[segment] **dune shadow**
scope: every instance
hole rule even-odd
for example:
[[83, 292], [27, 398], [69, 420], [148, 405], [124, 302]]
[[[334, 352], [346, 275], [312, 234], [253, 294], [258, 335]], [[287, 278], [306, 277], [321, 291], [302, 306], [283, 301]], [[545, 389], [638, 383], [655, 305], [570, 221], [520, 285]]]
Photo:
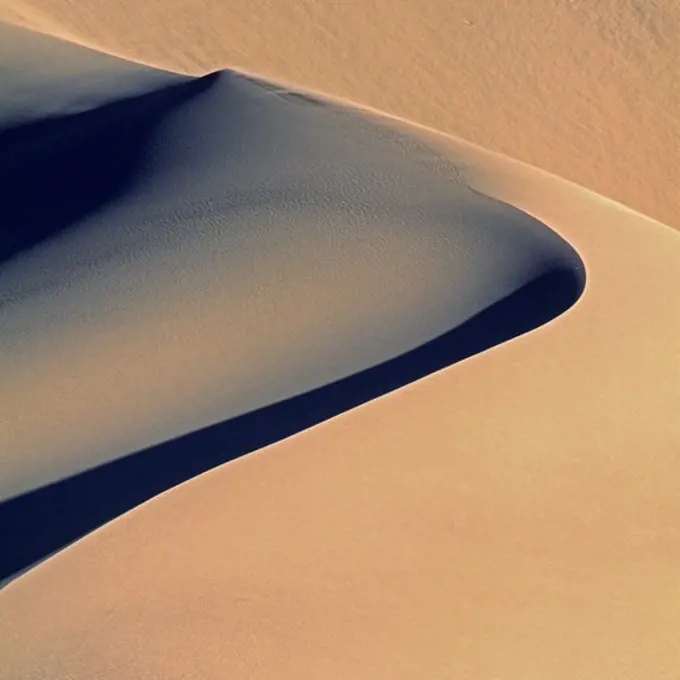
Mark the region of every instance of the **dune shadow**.
[[217, 73], [200, 78], [184, 80], [144, 94], [102, 105], [94, 109], [71, 115], [57, 116], [0, 128], [0, 175], [2, 223], [0, 227], [0, 264], [43, 241], [58, 235], [85, 217], [123, 194], [135, 179], [153, 131], [168, 114], [209, 87], [215, 81]]
[[338, 381], [260, 409], [163, 443], [16, 497], [0, 504], [0, 582], [32, 565], [87, 533], [163, 491], [210, 469], [284, 438], [445, 367], [542, 325], [568, 309], [581, 295], [586, 281], [582, 267], [557, 266], [447, 333], [405, 354]]

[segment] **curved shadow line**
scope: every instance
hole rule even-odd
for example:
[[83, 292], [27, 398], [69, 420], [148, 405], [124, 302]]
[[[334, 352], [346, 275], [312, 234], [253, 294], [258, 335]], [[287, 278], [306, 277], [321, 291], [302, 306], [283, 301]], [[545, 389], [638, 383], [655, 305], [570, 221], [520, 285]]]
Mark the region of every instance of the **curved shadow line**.
[[572, 266], [563, 265], [545, 273], [456, 328], [405, 354], [325, 386], [165, 442], [0, 503], [0, 582], [20, 572], [105, 523], [160, 493], [210, 469], [289, 436], [436, 371], [540, 326], [564, 312], [578, 300], [585, 286], [583, 263]]

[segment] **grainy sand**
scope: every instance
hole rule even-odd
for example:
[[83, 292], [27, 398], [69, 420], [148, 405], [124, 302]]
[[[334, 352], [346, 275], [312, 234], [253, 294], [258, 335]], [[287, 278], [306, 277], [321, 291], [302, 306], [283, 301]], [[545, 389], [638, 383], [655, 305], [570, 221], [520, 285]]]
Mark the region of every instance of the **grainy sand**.
[[[6, 577], [64, 547], [0, 591], [1, 678], [442, 678], [671, 678], [679, 674], [680, 426], [675, 418], [680, 397], [680, 237], [673, 229], [588, 190], [596, 189], [658, 217], [675, 214], [670, 147], [656, 157], [653, 140], [673, 138], [675, 121], [654, 127], [643, 106], [662, 121], [676, 84], [645, 61], [652, 52], [673, 59], [671, 3], [521, 3], [494, 13], [487, 3], [458, 3], [467, 30], [489, 31], [479, 51], [445, 67], [443, 45], [449, 4], [368, 4], [384, 20], [370, 28], [354, 3], [297, 3], [286, 21], [272, 3], [253, 3], [249, 14], [235, 4], [224, 44], [198, 36], [217, 36], [228, 13], [206, 3], [170, 4], [162, 20], [153, 2], [140, 7], [158, 20], [140, 22], [124, 3], [68, 5], [10, 2], [4, 17], [160, 65], [192, 72], [234, 62], [465, 134], [468, 117], [476, 131], [466, 135], [584, 183], [589, 189], [459, 140], [296, 89], [229, 72], [196, 79], [138, 66], [8, 27], [0, 31], [4, 76], [0, 114], [0, 170], [5, 188], [0, 266], [1, 368], [0, 536]], [[618, 45], [612, 72], [575, 72], [577, 48], [561, 52], [562, 118], [550, 120], [551, 99], [534, 106], [529, 82], [549, 82], [542, 69], [555, 46], [539, 29], [544, 18], [554, 23], [557, 45], [585, 15], [600, 33], [585, 62]], [[629, 87], [645, 87], [635, 135], [624, 135], [625, 106], [597, 113], [602, 92], [624, 91], [615, 67], [634, 63], [645, 73]], [[328, 24], [355, 37], [356, 50], [332, 67], [317, 38]], [[392, 60], [406, 110], [399, 107], [393, 79], [371, 99], [381, 59]], [[513, 100], [491, 47], [522, 36], [502, 63], [513, 76]], [[256, 49], [247, 35], [279, 35], [279, 61], [266, 62], [276, 45]], [[654, 174], [615, 173], [616, 158], [637, 158]], [[459, 95], [472, 67], [487, 74]], [[594, 124], [584, 132], [575, 113], [582, 104]], [[398, 29], [403, 35], [401, 61], [389, 55]], [[65, 548], [80, 535], [113, 518], [107, 525]]]

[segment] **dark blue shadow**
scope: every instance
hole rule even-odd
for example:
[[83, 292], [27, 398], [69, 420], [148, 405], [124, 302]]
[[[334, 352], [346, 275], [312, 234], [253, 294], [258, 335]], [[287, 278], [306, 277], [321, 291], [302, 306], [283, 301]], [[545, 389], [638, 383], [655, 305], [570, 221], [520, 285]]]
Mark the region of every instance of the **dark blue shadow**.
[[137, 172], [156, 127], [173, 111], [210, 87], [218, 77], [216, 73], [200, 78], [188, 79], [145, 94], [114, 102], [79, 114], [48, 118], [0, 129], [0, 264], [43, 241], [58, 235], [124, 193], [137, 176]]
[[565, 266], [545, 274], [453, 330], [418, 348], [382, 364], [309, 392], [166, 442], [25, 494], [0, 504], [0, 581], [28, 567], [46, 556], [155, 495], [203, 472], [312, 426], [349, 409], [539, 326], [568, 309], [580, 296], [585, 282], [583, 268]]

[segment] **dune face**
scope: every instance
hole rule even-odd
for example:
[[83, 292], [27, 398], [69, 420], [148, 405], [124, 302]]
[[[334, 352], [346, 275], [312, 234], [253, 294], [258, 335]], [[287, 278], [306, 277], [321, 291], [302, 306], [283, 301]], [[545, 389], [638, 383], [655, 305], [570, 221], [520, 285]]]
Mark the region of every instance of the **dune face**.
[[[229, 70], [194, 78], [146, 67], [9, 27], [0, 31], [4, 83], [0, 105], [0, 374], [0, 679], [179, 678], [466, 678], [480, 680], [643, 678], [665, 680], [679, 676], [680, 450], [679, 298], [680, 236], [660, 223], [555, 176], [434, 132], [361, 111], [325, 97]], [[94, 4], [71, 5], [53, 19], [50, 0], [13, 0], [11, 18], [68, 34]], [[664, 42], [663, 2], [650, 9], [629, 1], [620, 5]], [[208, 59], [209, 45], [177, 39], [177, 59]], [[559, 156], [573, 141], [573, 109], [549, 152]], [[491, 35], [500, 25], [484, 3], [462, 4], [488, 18]], [[90, 15], [91, 26], [126, 7], [121, 1]], [[577, 2], [560, 4], [555, 21], [585, 9]], [[316, 16], [315, 3], [299, 2], [290, 11]], [[421, 13], [433, 27], [439, 15], [435, 2]], [[147, 42], [159, 55], [170, 44], [158, 37]], [[399, 21], [421, 16], [406, 2]], [[383, 57], [394, 39], [385, 23]], [[132, 36], [152, 36], [150, 22]], [[520, 20], [532, 2], [517, 3]], [[512, 109], [501, 96], [500, 117]], [[338, 5], [326, 17], [348, 12]]]
[[[63, 75], [42, 94], [37, 84], [50, 79], [37, 73], [22, 87], [23, 62], [13, 58], [7, 109], [32, 112], [26, 122], [7, 114], [1, 136], [3, 185], [8, 187], [2, 237], [3, 389], [3, 496], [16, 498], [0, 507], [3, 534], [18, 536], [0, 561], [0, 576], [7, 577], [152, 496], [204, 470], [275, 441], [540, 325], [570, 307], [583, 289], [584, 271], [576, 252], [549, 229], [515, 209], [469, 190], [460, 180], [458, 168], [426, 143], [348, 108], [234, 73], [222, 72], [199, 78], [179, 78], [120, 65], [83, 49], [30, 34], [25, 44], [15, 28], [10, 34], [26, 60], [32, 46], [86, 55], [72, 82]], [[157, 83], [149, 90], [129, 94], [127, 74], [134, 73], [134, 82]], [[146, 451], [87, 473], [82, 472], [142, 449]], [[118, 99], [109, 83], [122, 83]], [[50, 107], [39, 120], [40, 102]], [[89, 97], [88, 79], [98, 91]], [[51, 95], [58, 90], [61, 110]]]
[[48, 119], [73, 115], [116, 102], [191, 80], [185, 76], [121, 60], [103, 53], [85, 49], [73, 44], [6, 24], [0, 23], [0, 62], [2, 66], [2, 106], [0, 110], [0, 126], [4, 139], [12, 131], [31, 122], [44, 122]]
[[232, 66], [331, 93], [432, 127], [537, 166], [608, 196], [671, 226], [680, 229], [680, 166], [676, 160], [680, 141], [680, 3], [673, 0], [367, 0], [361, 2], [306, 0], [229, 0], [120, 0], [65, 2], [61, 0], [0, 0], [0, 17], [95, 44], [109, 51], [192, 74]]
[[[8, 127], [3, 133], [2, 176], [10, 190], [3, 232], [3, 366], [6, 407], [2, 492], [5, 498], [127, 453], [324, 385], [392, 358], [458, 326], [537, 279], [562, 272], [573, 283], [565, 296], [557, 290], [548, 318], [565, 309], [579, 295], [580, 261], [572, 249], [551, 231], [523, 213], [468, 190], [459, 180], [455, 166], [424, 145], [361, 115], [324, 102], [309, 102], [234, 73], [218, 73], [96, 106], [86, 111]], [[86, 75], [80, 74], [74, 99], [81, 100]], [[67, 109], [70, 103], [63, 84], [60, 94]]]

